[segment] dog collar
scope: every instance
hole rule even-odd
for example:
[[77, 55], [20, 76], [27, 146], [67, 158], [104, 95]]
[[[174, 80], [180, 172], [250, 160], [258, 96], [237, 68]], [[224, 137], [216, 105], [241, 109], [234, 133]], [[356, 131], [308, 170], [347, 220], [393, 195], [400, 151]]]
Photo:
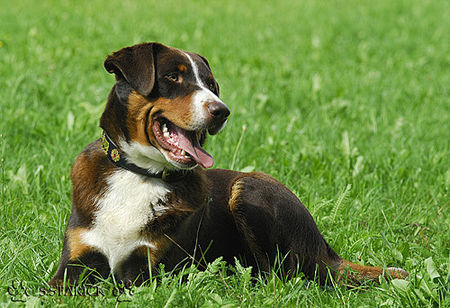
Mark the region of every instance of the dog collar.
[[121, 153], [115, 143], [111, 139], [105, 130], [104, 130], [102, 134], [101, 141], [101, 148], [110, 161], [115, 165], [122, 168], [138, 174], [143, 175], [148, 177], [159, 178], [167, 182], [174, 182], [180, 180], [190, 173], [190, 170], [186, 170], [172, 171], [165, 169], [161, 172], [157, 173], [152, 173], [145, 169], [133, 164], [126, 161], [124, 153]]

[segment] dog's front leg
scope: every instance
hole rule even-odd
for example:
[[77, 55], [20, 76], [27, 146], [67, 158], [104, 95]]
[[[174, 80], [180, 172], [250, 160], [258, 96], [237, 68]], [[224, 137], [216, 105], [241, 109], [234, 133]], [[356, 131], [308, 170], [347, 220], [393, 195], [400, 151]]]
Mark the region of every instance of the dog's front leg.
[[110, 272], [110, 268], [106, 257], [102, 254], [91, 247], [82, 243], [80, 240], [80, 235], [83, 231], [82, 228], [67, 228], [66, 232], [59, 266], [57, 272], [53, 278], [49, 281], [49, 285], [60, 287], [67, 283], [72, 284], [76, 283], [80, 280], [80, 276], [84, 277], [88, 281], [94, 281], [94, 277], [99, 276], [104, 278], [108, 276]]

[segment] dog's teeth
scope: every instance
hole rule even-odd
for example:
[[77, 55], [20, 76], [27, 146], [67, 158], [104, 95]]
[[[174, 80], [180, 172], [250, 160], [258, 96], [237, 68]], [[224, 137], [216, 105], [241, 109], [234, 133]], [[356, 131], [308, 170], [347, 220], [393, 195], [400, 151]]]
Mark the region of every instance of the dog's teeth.
[[166, 125], [167, 124], [163, 124], [162, 130], [164, 134], [165, 133], [168, 132], [168, 129]]
[[185, 150], [182, 150], [181, 153], [182, 156], [185, 156], [186, 152], [185, 154]]
[[169, 139], [170, 137], [168, 130], [167, 132], [167, 127], [165, 132], [163, 132], [164, 137]]

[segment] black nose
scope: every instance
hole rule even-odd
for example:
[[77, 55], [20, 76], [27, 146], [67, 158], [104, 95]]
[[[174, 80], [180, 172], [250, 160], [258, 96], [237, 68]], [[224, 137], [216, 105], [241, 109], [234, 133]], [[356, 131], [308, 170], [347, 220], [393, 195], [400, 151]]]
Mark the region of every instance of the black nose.
[[210, 114], [211, 114], [215, 121], [223, 121], [229, 116], [230, 112], [230, 111], [226, 105], [222, 103], [216, 102], [208, 104], [207, 108]]

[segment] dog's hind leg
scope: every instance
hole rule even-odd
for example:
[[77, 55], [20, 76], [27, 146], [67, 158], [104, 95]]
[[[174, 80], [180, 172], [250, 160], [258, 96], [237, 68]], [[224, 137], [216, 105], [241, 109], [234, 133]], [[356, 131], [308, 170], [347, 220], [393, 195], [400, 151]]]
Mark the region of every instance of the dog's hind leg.
[[307, 210], [294, 194], [279, 182], [267, 175], [260, 173], [251, 173], [242, 175], [235, 180], [231, 187], [229, 206], [234, 216], [237, 227], [243, 236], [252, 255], [260, 270], [269, 271], [277, 263], [283, 274], [289, 277], [301, 270], [310, 279], [316, 279], [323, 283], [328, 279], [328, 272], [332, 273], [338, 268], [341, 259], [329, 246], [320, 233], [313, 219]]
[[250, 252], [260, 270], [267, 271], [272, 269], [278, 255], [282, 260], [281, 268], [287, 276], [294, 275], [297, 271], [301, 271], [310, 279], [315, 279], [324, 285], [331, 277], [342, 284], [358, 285], [367, 280], [377, 281], [380, 275], [396, 277], [407, 277], [407, 272], [401, 269], [389, 268], [384, 270], [380, 267], [361, 266], [344, 260], [330, 247], [321, 234], [309, 212], [296, 196], [283, 185], [269, 176], [261, 173], [249, 173], [237, 177], [231, 187], [229, 206], [239, 230], [244, 238]]

